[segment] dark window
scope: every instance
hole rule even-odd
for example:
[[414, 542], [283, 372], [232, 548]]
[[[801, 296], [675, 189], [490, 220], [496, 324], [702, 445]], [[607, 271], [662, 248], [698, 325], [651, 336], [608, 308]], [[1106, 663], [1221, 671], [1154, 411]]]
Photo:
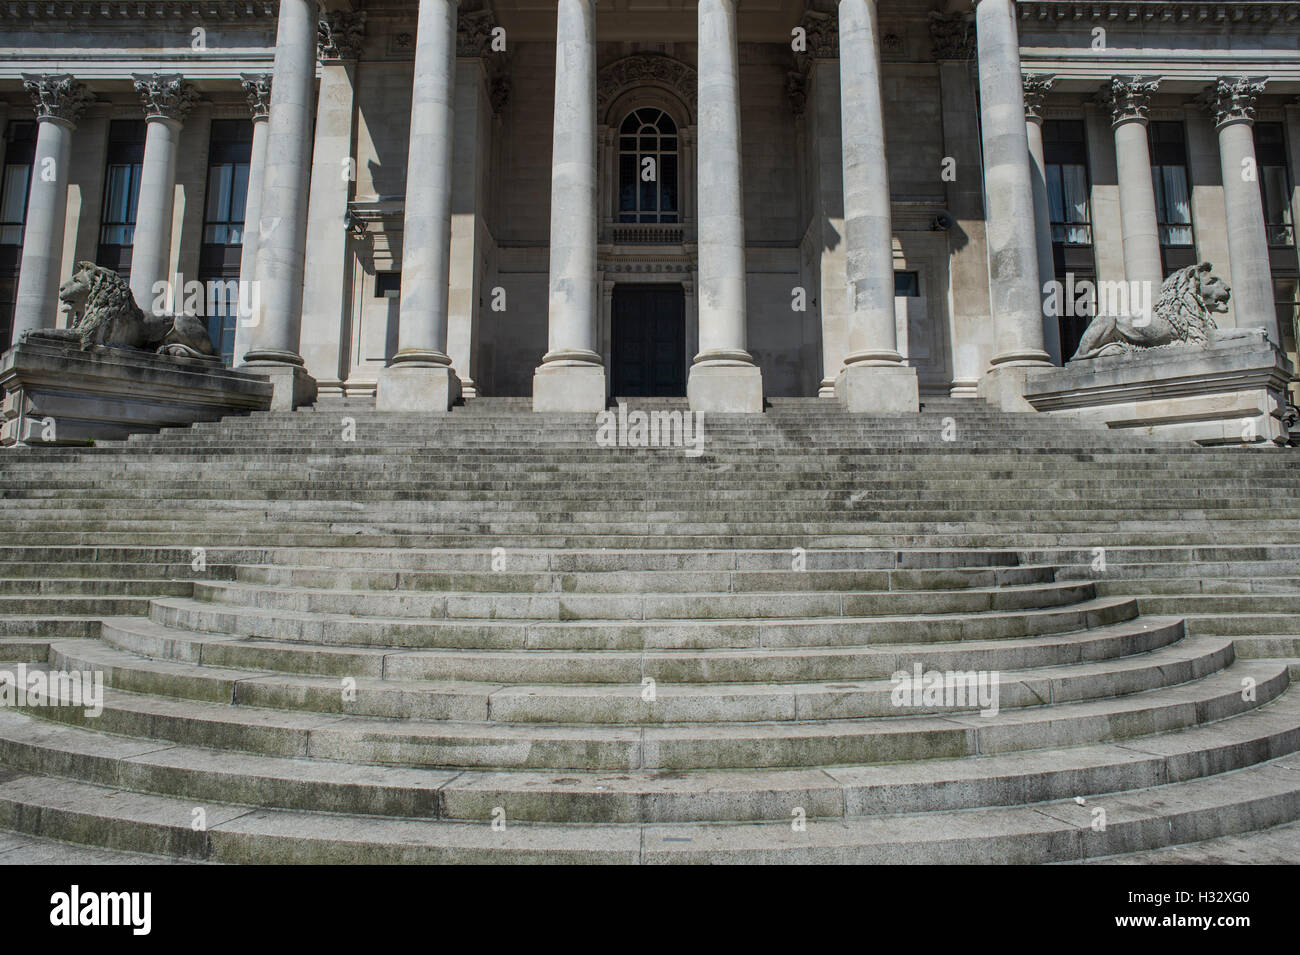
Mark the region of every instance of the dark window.
[[920, 297], [920, 292], [918, 272], [895, 272], [895, 297]]
[[118, 271], [124, 275], [129, 274], [147, 125], [143, 120], [115, 120], [110, 123], [103, 205], [99, 243], [98, 264]]
[[1290, 202], [1291, 185], [1288, 168], [1283, 124], [1278, 122], [1255, 123], [1254, 131], [1258, 179], [1261, 190], [1269, 247], [1292, 247], [1295, 243], [1294, 227]]
[[[200, 280], [205, 288], [204, 305], [210, 337], [227, 363], [232, 363], [240, 293], [239, 279], [252, 138], [251, 120], [213, 120], [210, 129], [207, 186], [202, 246], [200, 252]], [[242, 290], [246, 301], [251, 305], [251, 290]]]
[[625, 223], [675, 223], [679, 221], [678, 176], [678, 130], [672, 118], [658, 108], [643, 108], [630, 114], [621, 125], [619, 136], [619, 198], [618, 221]]
[[4, 166], [0, 171], [0, 352], [10, 347], [22, 242], [29, 191], [35, 155], [37, 124], [32, 121], [18, 121], [9, 123], [5, 132]]
[[401, 273], [396, 271], [388, 272], [375, 272], [374, 297], [382, 298], [400, 295], [400, 279]]
[[1096, 273], [1090, 217], [1090, 180], [1085, 123], [1081, 120], [1061, 120], [1044, 121], [1044, 160], [1053, 250], [1053, 274], [1064, 290], [1061, 313], [1057, 318], [1063, 356], [1067, 361], [1074, 353], [1093, 315], [1076, 312], [1077, 297], [1071, 292], [1085, 282], [1094, 283]]
[[1162, 254], [1162, 264], [1165, 275], [1195, 262], [1194, 239], [1190, 206], [1190, 195], [1184, 124], [1177, 121], [1154, 121], [1148, 125], [1153, 185], [1156, 203], [1158, 235]]

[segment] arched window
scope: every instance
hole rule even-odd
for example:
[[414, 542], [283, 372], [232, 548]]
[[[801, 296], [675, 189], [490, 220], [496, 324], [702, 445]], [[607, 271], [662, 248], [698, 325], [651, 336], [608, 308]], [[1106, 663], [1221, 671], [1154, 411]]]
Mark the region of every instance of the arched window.
[[619, 136], [619, 196], [618, 221], [622, 223], [679, 223], [678, 186], [678, 144], [677, 127], [670, 116], [659, 108], [648, 107], [634, 111], [622, 123]]

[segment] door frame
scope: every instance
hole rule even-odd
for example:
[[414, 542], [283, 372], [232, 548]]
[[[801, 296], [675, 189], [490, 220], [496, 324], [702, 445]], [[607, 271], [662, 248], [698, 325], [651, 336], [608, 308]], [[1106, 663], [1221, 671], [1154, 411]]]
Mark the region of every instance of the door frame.
[[617, 397], [614, 378], [613, 345], [612, 337], [614, 292], [617, 287], [622, 287], [626, 290], [653, 290], [661, 288], [680, 288], [683, 302], [683, 396], [691, 364], [697, 349], [692, 347], [692, 285], [670, 275], [647, 281], [645, 277], [637, 275], [626, 281], [607, 282], [607, 294], [603, 296], [606, 300], [603, 342], [605, 366], [607, 370], [608, 397]]
[[606, 373], [608, 396], [613, 398], [612, 361], [613, 290], [616, 285], [645, 286], [660, 284], [680, 286], [683, 290], [685, 310], [685, 327], [683, 360], [688, 379], [691, 366], [698, 351], [698, 317], [695, 270], [664, 270], [655, 272], [630, 270], [602, 271], [600, 281], [602, 291], [599, 314], [601, 351]]

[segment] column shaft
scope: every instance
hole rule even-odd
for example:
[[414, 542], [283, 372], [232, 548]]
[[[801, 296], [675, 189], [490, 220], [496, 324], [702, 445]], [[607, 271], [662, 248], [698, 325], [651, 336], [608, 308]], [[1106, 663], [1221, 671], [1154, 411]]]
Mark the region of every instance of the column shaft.
[[[1031, 181], [1035, 219], [1035, 234], [1037, 249], [1039, 292], [1046, 302], [1047, 290], [1056, 279], [1047, 182], [1042, 112], [1043, 100], [1053, 84], [1053, 77], [1040, 75], [1024, 77], [1026, 129], [1031, 165]], [[1043, 316], [1044, 347], [1052, 364], [1061, 365], [1062, 359], [1058, 314], [1044, 307]]]
[[236, 327], [233, 354], [238, 361], [248, 349], [251, 325], [254, 320], [253, 304], [255, 296], [261, 297], [255, 286], [257, 258], [261, 234], [261, 203], [266, 164], [269, 127], [268, 117], [271, 86], [271, 74], [243, 76], [243, 84], [249, 99], [253, 128], [240, 263], [239, 315]]
[[306, 220], [316, 65], [317, 5], [309, 0], [280, 0], [267, 152], [259, 222], [250, 224], [261, 229], [256, 271], [260, 294], [245, 361], [268, 362], [301, 366], [302, 360], [298, 353], [304, 276]]
[[714, 412], [761, 412], [763, 400], [761, 374], [747, 350], [745, 231], [742, 178], [741, 125], [736, 0], [698, 0], [697, 240], [698, 244], [698, 315], [699, 349], [688, 377], [688, 396], [692, 410]]
[[[1226, 209], [1226, 220], [1231, 267], [1234, 310], [1238, 327], [1263, 327], [1274, 344], [1280, 343], [1262, 204], [1255, 153], [1251, 121], [1239, 119], [1220, 124], [1218, 132]], [[1249, 175], [1245, 170], [1255, 170], [1255, 175]]]
[[146, 313], [160, 296], [155, 284], [167, 282], [170, 274], [170, 258], [177, 147], [182, 126], [179, 121], [155, 115], [148, 117], [133, 243], [129, 286], [137, 303]]
[[540, 411], [600, 411], [606, 404], [606, 385], [597, 332], [596, 248], [597, 242], [596, 95], [596, 66], [594, 0], [559, 0], [557, 14], [556, 66], [554, 99], [548, 316], [548, 349], [534, 377], [534, 409]]
[[39, 123], [31, 177], [16, 298], [12, 342], [16, 345], [23, 332], [55, 326], [59, 308], [58, 295], [67, 205], [68, 171], [74, 125], [67, 120], [51, 116], [41, 116]]
[[1038, 280], [1038, 260], [1028, 142], [1024, 119], [1023, 83], [1012, 0], [979, 0], [976, 10], [977, 40], [985, 183], [991, 306], [996, 328], [996, 350], [992, 365], [1047, 365], [1049, 360], [1044, 348]]

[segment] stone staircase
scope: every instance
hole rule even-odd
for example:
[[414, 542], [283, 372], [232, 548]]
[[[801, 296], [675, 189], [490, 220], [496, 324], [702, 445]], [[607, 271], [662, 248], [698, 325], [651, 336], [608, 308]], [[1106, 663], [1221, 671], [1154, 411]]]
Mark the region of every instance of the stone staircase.
[[[1247, 834], [1300, 820], [1300, 696], [1288, 686], [1300, 659], [1300, 480], [1294, 450], [1193, 449], [956, 400], [932, 400], [914, 416], [848, 416], [827, 400], [775, 400], [767, 414], [708, 417], [698, 458], [679, 448], [599, 447], [593, 415], [532, 415], [525, 399], [479, 399], [447, 416], [377, 415], [366, 401], [339, 401], [291, 414], [260, 414], [80, 449], [20, 449], [0, 457], [0, 671], [102, 672], [103, 712], [90, 716], [67, 697], [0, 709], [0, 830], [87, 847], [216, 862], [1075, 862]], [[897, 705], [897, 672], [986, 672], [998, 709], [944, 696]], [[681, 411], [684, 401], [636, 399], [637, 410]]]

